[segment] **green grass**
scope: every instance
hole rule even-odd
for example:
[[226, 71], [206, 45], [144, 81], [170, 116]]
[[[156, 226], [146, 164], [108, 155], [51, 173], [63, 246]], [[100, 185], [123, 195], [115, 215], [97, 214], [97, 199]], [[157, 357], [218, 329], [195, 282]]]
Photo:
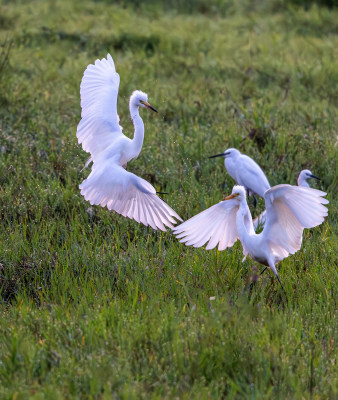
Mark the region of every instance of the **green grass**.
[[[158, 399], [162, 398], [209, 399], [334, 399], [337, 395], [337, 199], [337, 149], [336, 145], [338, 68], [337, 9], [315, 6], [300, 9], [290, 1], [168, 1], [165, 6], [154, 0], [149, 2], [63, 1], [2, 1], [0, 16], [0, 235], [0, 397], [4, 399]], [[221, 160], [211, 160], [207, 157], [234, 146], [255, 159], [266, 172], [271, 184], [294, 183], [301, 168], [309, 168], [323, 180], [315, 186], [328, 192], [329, 216], [321, 226], [305, 231], [302, 249], [277, 267], [287, 294], [286, 298], [271, 273], [264, 273], [249, 298], [249, 285], [260, 267], [249, 258], [243, 263], [240, 243], [224, 252], [187, 248], [169, 233], [157, 232], [99, 207], [90, 207], [79, 193], [78, 186], [90, 171], [80, 172], [88, 156], [78, 145], [75, 133], [80, 117], [79, 86], [85, 66], [111, 52], [121, 79], [118, 108], [125, 134], [134, 133], [128, 114], [128, 99], [132, 89], [147, 91], [151, 103], [160, 111], [158, 115], [142, 111], [146, 133], [142, 155], [127, 168], [150, 181], [159, 191], [167, 191], [166, 201], [185, 219], [216, 203], [234, 186]], [[256, 214], [265, 206], [261, 199]]]

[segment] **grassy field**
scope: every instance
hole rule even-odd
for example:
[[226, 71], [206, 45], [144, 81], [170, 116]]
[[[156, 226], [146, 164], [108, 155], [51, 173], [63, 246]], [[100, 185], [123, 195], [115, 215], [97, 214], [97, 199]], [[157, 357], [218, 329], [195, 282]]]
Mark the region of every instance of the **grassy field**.
[[[299, 8], [290, 1], [192, 1], [144, 2], [141, 6], [135, 1], [16, 1], [0, 1], [0, 310], [0, 399], [285, 399], [335, 399], [337, 395], [337, 199], [337, 109], [338, 67], [337, 10], [315, 5]], [[211, 160], [207, 157], [234, 146], [255, 159], [266, 172], [271, 184], [294, 183], [300, 170], [307, 167], [323, 179], [315, 186], [328, 192], [329, 216], [321, 226], [304, 232], [303, 249], [277, 266], [287, 297], [270, 272], [263, 275], [249, 297], [249, 286], [261, 267], [248, 258], [242, 265], [241, 243], [224, 252], [188, 248], [178, 242], [170, 232], [157, 232], [99, 207], [91, 207], [80, 194], [78, 186], [90, 171], [80, 172], [88, 156], [76, 142], [76, 127], [80, 119], [79, 86], [85, 66], [111, 52], [121, 79], [118, 109], [125, 134], [134, 134], [128, 111], [128, 97], [135, 88], [145, 91], [160, 114], [143, 111], [145, 138], [142, 154], [127, 167], [152, 183], [158, 190], [170, 193], [164, 198], [185, 220], [221, 199], [234, 186], [220, 159]], [[264, 209], [262, 199], [256, 212]]]

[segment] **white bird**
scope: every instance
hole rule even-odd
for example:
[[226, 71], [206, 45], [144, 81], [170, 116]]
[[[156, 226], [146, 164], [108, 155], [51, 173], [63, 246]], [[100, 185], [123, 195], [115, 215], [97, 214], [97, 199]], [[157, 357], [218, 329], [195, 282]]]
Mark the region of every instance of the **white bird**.
[[303, 170], [302, 170], [299, 175], [297, 181], [297, 185], [300, 186], [306, 187], [310, 187], [310, 186], [307, 181], [308, 179], [313, 178], [318, 179], [316, 180], [321, 180], [320, 178], [314, 175], [313, 175], [311, 171], [307, 169]]
[[230, 176], [235, 180], [237, 184], [245, 187], [249, 196], [256, 194], [263, 198], [265, 191], [269, 189], [270, 185], [266, 176], [260, 167], [253, 159], [248, 156], [243, 154], [238, 150], [233, 148], [230, 148], [221, 153], [208, 158], [224, 157], [224, 164]]
[[117, 99], [120, 79], [115, 67], [112, 57], [109, 53], [106, 59], [96, 60], [94, 65], [90, 64], [85, 71], [82, 80], [80, 89], [82, 113], [82, 118], [77, 128], [77, 137], [84, 150], [89, 152], [91, 156], [86, 165], [93, 161], [92, 172], [79, 186], [81, 193], [90, 204], [104, 206], [124, 216], [142, 223], [147, 226], [165, 231], [165, 225], [171, 228], [177, 222], [173, 217], [181, 220], [177, 213], [158, 197], [153, 186], [145, 180], [126, 170], [127, 163], [131, 160], [138, 157], [142, 148], [144, 136], [144, 125], [139, 113], [139, 107], [146, 108], [156, 111], [148, 102], [147, 94], [137, 90], [132, 93], [129, 104], [130, 114], [135, 130], [133, 139], [126, 137], [122, 132], [122, 128], [119, 124], [119, 117], [117, 113]]
[[[301, 171], [298, 177], [297, 181], [297, 185], [299, 186], [306, 187], [310, 187], [310, 186], [307, 181], [308, 179], [313, 178], [318, 179], [316, 180], [321, 180], [320, 178], [314, 175], [313, 175], [311, 171], [307, 169]], [[266, 210], [264, 210], [260, 215], [253, 220], [254, 229], [256, 230], [259, 225], [262, 226], [265, 224], [266, 218]]]
[[264, 193], [264, 198], [266, 206], [266, 221], [264, 229], [259, 235], [255, 233], [250, 212], [246, 200], [246, 193], [243, 186], [234, 186], [232, 193], [222, 201], [200, 213], [173, 229], [174, 233], [181, 242], [189, 246], [200, 247], [208, 241], [207, 250], [214, 248], [218, 245], [218, 250], [223, 250], [233, 245], [239, 238], [243, 248], [244, 260], [248, 254], [256, 261], [270, 268], [280, 282], [276, 268], [276, 264], [291, 254], [293, 254], [301, 248], [303, 228], [314, 228], [323, 222], [328, 213], [324, 205], [329, 201], [321, 197], [327, 194], [319, 190], [284, 184], [280, 184], [271, 188]]

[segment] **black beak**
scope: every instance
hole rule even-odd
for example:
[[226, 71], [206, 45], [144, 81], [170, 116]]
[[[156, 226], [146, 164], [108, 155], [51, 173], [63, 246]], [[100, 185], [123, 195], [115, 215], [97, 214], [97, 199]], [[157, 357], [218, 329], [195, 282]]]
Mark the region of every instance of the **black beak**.
[[150, 105], [149, 104], [148, 108], [157, 113], [159, 112], [155, 109], [155, 108]]
[[223, 153], [215, 155], [209, 157], [209, 159], [218, 157], [222, 157], [223, 156], [224, 158], [225, 154], [226, 153]]
[[155, 112], [157, 113], [157, 110], [147, 102], [143, 101], [140, 102], [145, 105], [148, 109], [150, 109]]
[[318, 180], [320, 180], [322, 179], [316, 176], [311, 174], [312, 175], [308, 175], [312, 178], [314, 178]]

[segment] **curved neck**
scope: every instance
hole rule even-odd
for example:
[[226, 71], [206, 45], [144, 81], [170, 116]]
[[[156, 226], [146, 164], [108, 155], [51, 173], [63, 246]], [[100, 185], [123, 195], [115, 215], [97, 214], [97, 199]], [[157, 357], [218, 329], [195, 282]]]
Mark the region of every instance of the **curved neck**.
[[306, 178], [305, 176], [305, 178], [302, 176], [301, 175], [298, 179], [297, 184], [298, 186], [309, 187], [310, 187], [310, 186], [307, 181]]
[[143, 121], [139, 114], [139, 111], [138, 106], [134, 105], [135, 104], [130, 103], [130, 114], [132, 121], [134, 125], [134, 137], [132, 141], [132, 157], [130, 158], [136, 158], [140, 153], [143, 145], [144, 135], [144, 126]]
[[[248, 238], [253, 232], [254, 234], [252, 219], [250, 211], [245, 200], [240, 202], [240, 206], [237, 212], [236, 219], [237, 230], [242, 244], [248, 241], [245, 239]], [[246, 219], [248, 219], [249, 223], [250, 224], [246, 224]]]

